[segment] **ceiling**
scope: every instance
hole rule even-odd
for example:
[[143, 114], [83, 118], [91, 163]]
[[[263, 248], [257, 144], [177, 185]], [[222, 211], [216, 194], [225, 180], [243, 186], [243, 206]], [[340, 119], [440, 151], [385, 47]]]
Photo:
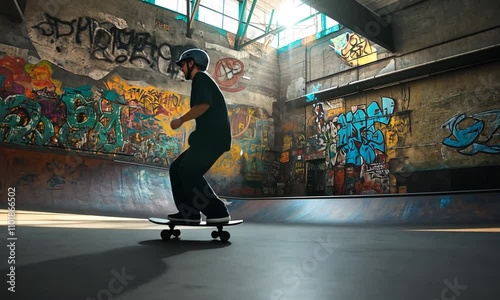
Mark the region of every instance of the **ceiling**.
[[390, 51], [394, 51], [394, 45], [392, 31], [392, 24], [387, 16], [405, 7], [426, 0], [303, 0], [303, 2], [324, 14], [357, 33]]
[[5, 15], [9, 17], [14, 21], [17, 22], [22, 22], [23, 20], [24, 11], [26, 6], [27, 0], [4, 0], [2, 3], [2, 7], [0, 13], [0, 15]]

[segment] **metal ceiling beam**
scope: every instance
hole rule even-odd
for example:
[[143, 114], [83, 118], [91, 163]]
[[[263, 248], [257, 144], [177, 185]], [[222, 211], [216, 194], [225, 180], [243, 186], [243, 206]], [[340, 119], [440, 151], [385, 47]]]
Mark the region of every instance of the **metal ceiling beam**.
[[291, 25], [281, 26], [273, 30], [268, 31], [265, 33], [247, 42], [242, 44], [239, 48], [240, 50], [244, 47], [249, 45], [269, 35], [273, 35], [283, 31], [303, 22], [309, 19], [316, 17], [321, 12], [316, 12], [316, 13], [302, 19], [298, 21]]
[[308, 5], [328, 16], [341, 24], [373, 42], [394, 53], [394, 44], [393, 40], [392, 27], [391, 23], [381, 18], [365, 7], [354, 0], [303, 0], [303, 3]]
[[0, 10], [0, 15], [4, 15], [9, 17], [15, 22], [23, 22], [24, 20], [24, 13], [27, 1], [28, 0], [8, 0], [6, 1], [4, 0], [5, 3], [2, 3], [2, 6]]
[[237, 31], [235, 39], [235, 43], [234, 48], [237, 49], [238, 47], [237, 41], [239, 40], [240, 35], [242, 31], [243, 21], [245, 17], [245, 12], [246, 8], [247, 0], [243, 0], [239, 7], [240, 7], [239, 22]]
[[192, 37], [192, 25], [193, 23], [200, 4], [201, 2], [201, 0], [193, 0], [195, 1], [194, 6], [192, 10], [190, 8], [190, 4], [191, 0], [186, 0], [187, 6], [187, 20], [188, 18], [187, 27], [187, 31], [186, 36], [190, 38]]
[[269, 32], [273, 21], [275, 10], [276, 9], [272, 9], [270, 19], [266, 28], [266, 33]]
[[238, 50], [240, 49], [240, 45], [246, 36], [246, 33], [250, 23], [252, 15], [256, 5], [257, 1], [258, 0], [254, 0], [252, 3], [252, 5], [246, 22], [243, 27], [243, 31], [240, 35], [239, 31], [237, 37], [236, 35], [235, 44], [235, 49]]

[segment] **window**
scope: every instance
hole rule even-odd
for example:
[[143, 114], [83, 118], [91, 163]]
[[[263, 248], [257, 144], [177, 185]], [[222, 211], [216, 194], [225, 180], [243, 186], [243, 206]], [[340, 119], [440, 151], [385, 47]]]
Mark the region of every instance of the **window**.
[[222, 28], [227, 31], [234, 33], [236, 33], [238, 29], [239, 21], [238, 23], [239, 15], [239, 2], [237, 1], [228, 1], [226, 0], [224, 3], [224, 11], [223, 9], [224, 14]]
[[224, 4], [224, 0], [201, 0], [200, 6], [198, 10], [197, 20], [217, 27], [222, 28], [223, 26], [223, 14], [220, 13], [223, 11]]
[[[269, 7], [265, 9], [257, 3], [253, 11], [246, 33], [246, 38], [251, 40], [263, 35], [267, 29], [271, 30], [285, 26], [290, 26], [285, 30], [279, 32], [276, 36], [270, 35], [258, 41], [270, 45], [276, 48], [286, 46], [293, 42], [309, 36], [313, 36], [318, 33], [338, 25], [338, 22], [322, 14], [318, 14], [316, 10], [299, 0], [286, 0], [273, 16], [272, 25], [268, 24], [271, 19], [271, 10]], [[195, 16], [196, 20], [221, 28], [229, 32], [236, 34], [238, 30], [239, 23], [239, 16], [242, 3], [238, 0], [200, 0], [200, 6]], [[185, 15], [187, 11], [187, 7], [186, 0], [142, 0], [140, 1], [151, 3]], [[253, 0], [246, 3], [245, 14], [243, 22], [246, 22], [252, 5]], [[191, 0], [191, 10], [195, 1]]]
[[186, 14], [187, 10], [187, 5], [185, 0], [153, 0], [151, 1], [144, 1], [147, 2], [152, 3], [158, 6], [159, 6], [184, 14]]

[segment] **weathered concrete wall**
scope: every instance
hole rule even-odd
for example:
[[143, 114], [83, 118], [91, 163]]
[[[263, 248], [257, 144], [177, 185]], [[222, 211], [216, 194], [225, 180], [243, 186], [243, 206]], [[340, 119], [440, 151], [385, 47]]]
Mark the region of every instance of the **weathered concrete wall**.
[[[292, 183], [286, 194], [306, 195], [306, 171], [310, 161], [322, 160], [327, 195], [337, 194], [394, 193], [444, 191], [487, 188], [492, 189], [500, 187], [496, 174], [500, 168], [500, 143], [498, 132], [500, 114], [499, 85], [492, 79], [500, 77], [500, 63], [479, 66], [387, 88], [307, 106], [288, 112], [289, 118], [284, 121], [284, 131], [282, 161], [282, 169], [290, 170], [287, 182]], [[416, 180], [416, 173], [425, 171], [427, 175]], [[467, 177], [460, 179], [455, 176], [459, 172]], [[470, 169], [466, 172], [457, 171], [461, 169]], [[455, 170], [447, 173], [441, 170]], [[300, 183], [302, 189], [296, 189]]]
[[397, 70], [475, 50], [500, 43], [500, 19], [496, 16], [500, 10], [500, 3], [484, 0], [480, 1], [468, 0], [452, 1], [426, 0], [407, 7], [392, 5], [378, 12], [393, 24], [395, 53], [389, 53], [379, 46], [345, 28], [322, 39], [312, 43], [306, 38], [300, 48], [284, 49], [279, 54], [279, 62], [282, 75], [280, 93], [280, 99], [289, 99], [320, 90], [342, 85], [391, 71]]
[[[51, 153], [11, 148], [0, 148], [0, 193], [6, 196], [8, 188], [15, 188], [17, 210], [33, 210], [146, 218], [154, 216], [163, 217], [176, 211], [171, 192], [168, 171], [164, 169], [117, 163], [112, 160], [88, 156], [88, 153], [79, 152], [65, 153], [56, 151]], [[500, 218], [499, 192], [475, 194], [427, 195], [412, 196], [400, 195], [393, 197], [318, 199], [288, 199], [236, 200], [228, 198], [228, 207], [233, 219], [243, 219], [247, 222], [284, 223], [357, 224], [403, 224], [470, 223], [475, 222], [484, 224], [498, 222]], [[7, 208], [6, 197], [0, 197], [0, 208]]]
[[[282, 169], [290, 170], [286, 181], [300, 183], [301, 190], [287, 186], [286, 193], [301, 195], [308, 193], [308, 170], [324, 176], [324, 194], [400, 193], [462, 189], [460, 185], [470, 188], [500, 188], [499, 183], [490, 179], [500, 168], [500, 142], [498, 138], [498, 119], [500, 115], [499, 85], [500, 65], [496, 62], [407, 83], [365, 92], [288, 111], [283, 108], [283, 114], [294, 117], [284, 120], [283, 137]], [[396, 71], [500, 43], [500, 19], [494, 16], [500, 11], [500, 3], [487, 1], [441, 1], [427, 0], [405, 7], [391, 6], [393, 14], [383, 13], [392, 21], [397, 52], [389, 53], [345, 28], [327, 38], [278, 53], [282, 77], [280, 94], [282, 101], [363, 80], [392, 71]], [[467, 185], [457, 181], [457, 173], [472, 175]], [[427, 177], [415, 175], [425, 171]]]
[[[18, 25], [0, 16], [0, 142], [49, 149], [76, 150], [145, 164], [166, 166], [187, 147], [187, 139], [194, 126], [192, 122], [175, 131], [169, 128], [169, 121], [184, 114], [189, 108], [190, 81], [185, 81], [175, 62], [183, 51], [194, 46], [206, 49], [212, 59], [208, 70], [224, 91], [230, 110], [234, 140], [233, 147], [214, 167], [209, 175], [216, 182], [218, 191], [232, 195], [261, 195], [274, 159], [268, 152], [274, 148], [273, 102], [277, 100], [279, 81], [276, 52], [254, 43], [240, 52], [232, 51], [235, 36], [202, 23], [194, 23], [193, 38], [186, 38], [186, 19], [173, 12], [138, 1], [96, 1], [72, 2], [65, 0], [41, 1], [34, 0], [27, 3], [24, 24]], [[276, 186], [276, 180], [272, 178], [271, 185]]]

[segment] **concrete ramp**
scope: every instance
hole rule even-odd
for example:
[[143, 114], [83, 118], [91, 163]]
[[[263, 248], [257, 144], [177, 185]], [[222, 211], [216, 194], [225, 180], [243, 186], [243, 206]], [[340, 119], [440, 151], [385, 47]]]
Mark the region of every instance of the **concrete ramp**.
[[[31, 210], [144, 218], [153, 217], [164, 217], [168, 213], [177, 212], [173, 202], [169, 177], [167, 169], [118, 162], [113, 159], [106, 160], [101, 158], [83, 157], [75, 153], [48, 153], [9, 148], [0, 148], [1, 190], [3, 195], [7, 195], [8, 188], [16, 188], [16, 208], [22, 210]], [[406, 194], [378, 196], [299, 197], [277, 198], [245, 198], [227, 197], [232, 217], [252, 222], [269, 223], [368, 224], [432, 224], [455, 223], [494, 223], [500, 221], [500, 194], [498, 190], [454, 193]], [[2, 196], [0, 202], [2, 208], [7, 208], [6, 197]]]

